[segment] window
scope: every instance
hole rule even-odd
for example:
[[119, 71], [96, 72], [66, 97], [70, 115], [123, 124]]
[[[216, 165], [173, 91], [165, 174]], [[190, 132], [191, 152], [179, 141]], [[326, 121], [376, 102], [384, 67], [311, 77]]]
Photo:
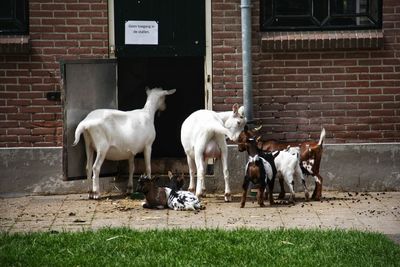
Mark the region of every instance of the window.
[[364, 29], [372, 29], [381, 28], [382, 22], [382, 0], [260, 0], [260, 23], [262, 31], [322, 30]]
[[29, 21], [28, 0], [0, 0], [0, 35], [27, 35], [29, 32]]

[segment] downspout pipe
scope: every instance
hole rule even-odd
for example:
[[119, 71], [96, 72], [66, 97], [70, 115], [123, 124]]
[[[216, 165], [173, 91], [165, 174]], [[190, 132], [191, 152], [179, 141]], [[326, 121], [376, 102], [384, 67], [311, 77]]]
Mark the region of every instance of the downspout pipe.
[[251, 45], [251, 0], [241, 0], [241, 17], [242, 39], [242, 65], [243, 87], [243, 101], [245, 112], [245, 116], [249, 122], [253, 121], [253, 103], [252, 80], [252, 68]]

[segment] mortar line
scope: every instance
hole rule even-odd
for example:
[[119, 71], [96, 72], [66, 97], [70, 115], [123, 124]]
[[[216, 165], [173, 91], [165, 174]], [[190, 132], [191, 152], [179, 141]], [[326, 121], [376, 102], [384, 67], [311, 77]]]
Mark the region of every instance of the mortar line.
[[50, 231], [52, 228], [57, 218], [60, 213], [60, 211], [63, 206], [65, 201], [68, 196], [69, 195], [65, 195], [63, 199], [62, 200], [61, 204], [58, 209], [54, 216], [52, 221], [48, 229]]
[[28, 205], [31, 203], [32, 198], [30, 195], [28, 203], [24, 205], [23, 204], [23, 209], [20, 213], [15, 219], [14, 221], [13, 219], [13, 224], [10, 225], [8, 230], [6, 231], [9, 232], [14, 228], [14, 227], [17, 223], [20, 218], [21, 218], [23, 214], [26, 210]]

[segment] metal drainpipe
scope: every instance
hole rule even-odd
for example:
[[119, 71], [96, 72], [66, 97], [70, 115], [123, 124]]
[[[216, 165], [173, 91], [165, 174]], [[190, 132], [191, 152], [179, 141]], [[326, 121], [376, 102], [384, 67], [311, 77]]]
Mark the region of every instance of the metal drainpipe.
[[245, 111], [245, 115], [248, 121], [253, 121], [253, 104], [252, 81], [252, 74], [251, 41], [251, 0], [241, 0], [241, 14], [242, 36], [242, 65], [243, 87], [243, 101]]

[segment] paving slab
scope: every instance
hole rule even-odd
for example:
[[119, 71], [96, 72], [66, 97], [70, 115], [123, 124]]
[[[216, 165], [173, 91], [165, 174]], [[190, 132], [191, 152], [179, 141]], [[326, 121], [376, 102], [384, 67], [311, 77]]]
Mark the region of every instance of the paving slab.
[[201, 199], [205, 209], [198, 211], [151, 210], [142, 208], [142, 200], [134, 200], [116, 195], [110, 195], [96, 201], [87, 199], [87, 195], [83, 194], [45, 196], [30, 196], [10, 198], [0, 198], [0, 231], [4, 232], [73, 231], [95, 230], [107, 227], [127, 227], [140, 230], [146, 229], [207, 228], [235, 229], [244, 227], [258, 229], [297, 228], [308, 229], [354, 229], [384, 233], [400, 244], [400, 192], [374, 192], [370, 193], [346, 192], [337, 192], [327, 191], [321, 201], [312, 201], [306, 202], [301, 194], [295, 195], [298, 197], [295, 205], [291, 204], [284, 200], [276, 200], [272, 207], [267, 201], [264, 208], [259, 206], [253, 197], [249, 197], [244, 208], [240, 208], [240, 196], [234, 196], [232, 202], [225, 203], [222, 195], [214, 195]]

